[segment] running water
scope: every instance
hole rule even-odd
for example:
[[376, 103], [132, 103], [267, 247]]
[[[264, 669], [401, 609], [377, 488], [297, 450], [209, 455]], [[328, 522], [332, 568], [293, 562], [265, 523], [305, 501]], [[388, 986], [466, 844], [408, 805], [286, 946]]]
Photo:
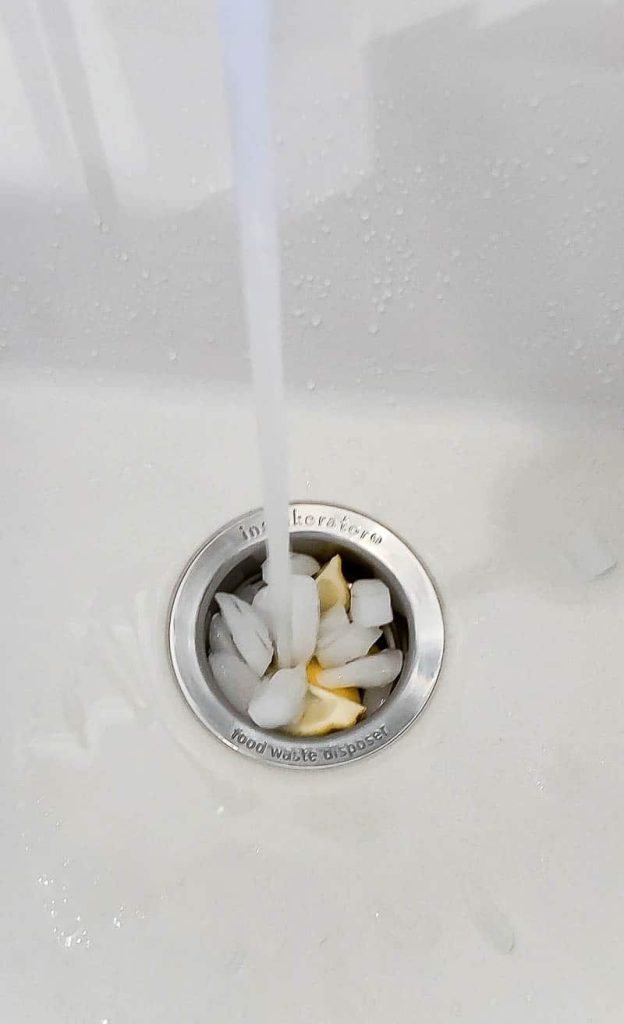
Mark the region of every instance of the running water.
[[248, 335], [254, 385], [266, 530], [272, 615], [279, 665], [291, 665], [291, 622], [288, 507], [289, 483], [281, 335], [280, 269], [269, 93], [270, 0], [221, 0], [221, 34], [229, 105], [232, 160], [237, 199], [242, 265], [242, 276]]

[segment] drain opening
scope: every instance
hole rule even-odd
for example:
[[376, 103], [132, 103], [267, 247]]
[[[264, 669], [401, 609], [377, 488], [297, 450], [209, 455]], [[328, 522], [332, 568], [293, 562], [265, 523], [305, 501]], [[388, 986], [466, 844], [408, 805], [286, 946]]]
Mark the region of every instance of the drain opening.
[[[321, 736], [293, 737], [280, 730], [259, 729], [246, 714], [235, 711], [217, 685], [208, 663], [208, 633], [211, 617], [218, 609], [214, 597], [218, 591], [234, 592], [261, 579], [261, 565], [266, 556], [261, 512], [251, 512], [229, 524], [207, 542], [190, 564], [178, 586], [171, 609], [169, 639], [173, 666], [179, 685], [196, 715], [222, 741], [251, 757], [288, 767], [327, 767], [363, 757], [387, 745], [414, 721], [430, 697], [438, 676], [443, 652], [443, 624], [439, 601], [427, 573], [412, 551], [391, 531], [362, 514], [333, 506], [310, 503], [292, 505], [291, 550], [315, 557], [322, 565], [338, 552], [342, 556], [345, 575], [349, 581], [364, 577], [380, 578], [390, 589], [394, 618], [392, 626], [384, 630], [383, 646], [399, 648], [404, 656], [402, 671], [386, 701], [350, 728]], [[345, 537], [339, 526], [348, 517], [350, 534]]]
[[[343, 573], [349, 585], [358, 579], [381, 578], [376, 561], [366, 559], [343, 543], [333, 545], [317, 538], [301, 535], [291, 546], [292, 553], [309, 555], [322, 565], [338, 553], [341, 557]], [[259, 542], [254, 550], [249, 551], [245, 557], [230, 570], [219, 585], [216, 592], [221, 591], [232, 593], [249, 602], [257, 589], [264, 585], [261, 569], [266, 553], [264, 542]], [[384, 580], [390, 591], [393, 613], [393, 622], [381, 628], [381, 636], [375, 643], [373, 651], [378, 652], [389, 649], [399, 650], [403, 653], [405, 662], [409, 649], [407, 621], [398, 609], [405, 603], [405, 596], [400, 594], [393, 579]], [[209, 608], [203, 608], [198, 619], [196, 642], [204, 670], [208, 676], [210, 668], [207, 658], [210, 654], [209, 634], [211, 619], [220, 612], [213, 595]], [[359, 700], [367, 710], [365, 716], [367, 720], [389, 699], [399, 681], [398, 679], [387, 686], [373, 687], [361, 691]], [[345, 735], [354, 727], [355, 723], [345, 728], [331, 730]], [[288, 726], [274, 730], [281, 735], [290, 733]], [[241, 712], [241, 717], [249, 724], [253, 724], [249, 715]], [[229, 704], [226, 693], [221, 692], [223, 699]], [[356, 681], [352, 687], [359, 689]], [[306, 739], [318, 738], [310, 735]], [[230, 705], [232, 712], [237, 710]]]

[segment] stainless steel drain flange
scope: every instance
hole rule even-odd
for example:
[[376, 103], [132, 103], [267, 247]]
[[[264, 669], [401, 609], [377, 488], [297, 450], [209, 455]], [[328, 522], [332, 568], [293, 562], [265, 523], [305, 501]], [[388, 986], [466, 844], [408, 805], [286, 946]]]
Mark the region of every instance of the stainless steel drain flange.
[[230, 706], [213, 679], [207, 656], [208, 625], [216, 607], [215, 594], [222, 589], [231, 592], [245, 582], [258, 577], [265, 555], [265, 529], [260, 509], [238, 517], [212, 536], [190, 562], [174, 594], [169, 623], [169, 645], [174, 672], [184, 696], [198, 718], [220, 740], [250, 758], [290, 768], [324, 768], [359, 759], [384, 747], [407, 729], [422, 711], [436, 684], [442, 662], [444, 630], [441, 607], [432, 582], [418, 558], [404, 542], [383, 525], [352, 509], [308, 501], [290, 505], [291, 549], [313, 555], [322, 563], [339, 550], [349, 576], [373, 575], [383, 580], [390, 588], [395, 616], [392, 641], [405, 652], [402, 672], [384, 706], [349, 730], [304, 740], [260, 729]]

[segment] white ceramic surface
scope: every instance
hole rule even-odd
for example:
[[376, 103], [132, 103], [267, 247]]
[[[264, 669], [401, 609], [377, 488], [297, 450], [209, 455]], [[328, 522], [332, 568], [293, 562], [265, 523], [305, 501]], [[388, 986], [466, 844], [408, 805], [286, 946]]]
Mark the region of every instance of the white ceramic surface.
[[189, 555], [219, 524], [259, 502], [254, 426], [250, 410], [215, 20], [211, 4], [102, 0], [6, 0], [0, 16], [0, 112], [7, 129], [0, 166], [2, 655], [2, 1019], [15, 1024], [145, 1024], [270, 1021], [449, 1024], [615, 1024], [622, 1020], [624, 797], [623, 576], [624, 479], [622, 301], [624, 9], [621, 3], [421, 0], [278, 3], [275, 51], [294, 494], [360, 506], [405, 535], [431, 569], [444, 602], [449, 647], [436, 695], [415, 728], [380, 756], [333, 772], [293, 776], [240, 760], [205, 733], [177, 693], [165, 654], [165, 619], [172, 588]]

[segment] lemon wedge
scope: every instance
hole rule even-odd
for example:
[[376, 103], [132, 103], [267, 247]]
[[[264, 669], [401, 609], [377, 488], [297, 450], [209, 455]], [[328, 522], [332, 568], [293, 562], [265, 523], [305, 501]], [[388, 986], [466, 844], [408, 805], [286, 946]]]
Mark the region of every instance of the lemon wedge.
[[[311, 686], [315, 686], [324, 689], [318, 681], [319, 672], [322, 672], [322, 667], [316, 658], [312, 658], [306, 668], [308, 682]], [[358, 703], [360, 702], [360, 693], [358, 688], [354, 686], [349, 687], [335, 688], [331, 692], [337, 695]]]
[[286, 727], [285, 731], [295, 736], [308, 737], [325, 735], [331, 732], [352, 727], [365, 712], [365, 707], [354, 701], [338, 695], [336, 690], [330, 690], [310, 685], [305, 700], [303, 713], [295, 723]]
[[350, 597], [349, 586], [343, 574], [341, 557], [338, 553], [326, 564], [316, 578], [319, 593], [321, 614], [335, 605], [339, 604], [348, 609]]

